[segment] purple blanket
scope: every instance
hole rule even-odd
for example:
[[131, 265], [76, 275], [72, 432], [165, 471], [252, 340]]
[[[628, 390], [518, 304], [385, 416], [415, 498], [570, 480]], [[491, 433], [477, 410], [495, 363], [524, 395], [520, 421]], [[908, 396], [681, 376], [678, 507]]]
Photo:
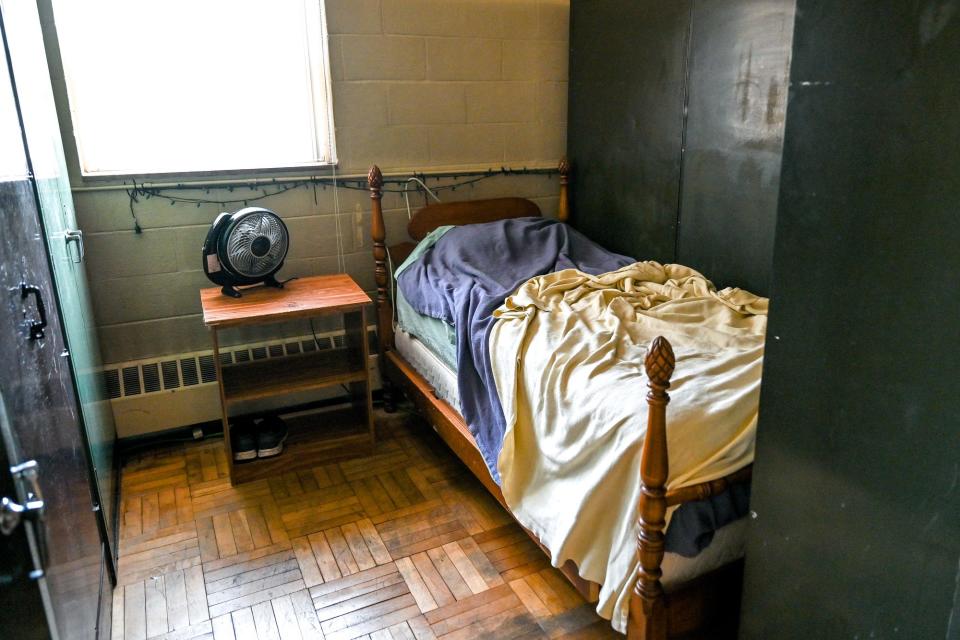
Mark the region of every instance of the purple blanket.
[[443, 320], [455, 328], [457, 340], [458, 383], [462, 415], [466, 420], [494, 480], [500, 482], [497, 460], [503, 442], [505, 423], [491, 368], [488, 346], [493, 322], [492, 313], [523, 283], [533, 277], [573, 267], [589, 274], [605, 273], [633, 263], [633, 259], [607, 251], [567, 225], [545, 218], [521, 218], [456, 227], [445, 234], [415, 262], [407, 267], [397, 278], [397, 283], [407, 301], [418, 313]]

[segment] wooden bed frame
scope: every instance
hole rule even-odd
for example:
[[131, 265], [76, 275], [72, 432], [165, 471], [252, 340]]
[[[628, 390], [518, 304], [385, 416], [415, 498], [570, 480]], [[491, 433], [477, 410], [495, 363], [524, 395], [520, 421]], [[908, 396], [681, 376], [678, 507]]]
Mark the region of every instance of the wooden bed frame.
[[[716, 495], [735, 483], [748, 482], [752, 473], [749, 466], [724, 478], [672, 491], [666, 491], [669, 463], [666, 435], [666, 407], [669, 401], [668, 389], [676, 361], [669, 341], [659, 336], [651, 344], [644, 365], [648, 380], [648, 425], [642, 451], [637, 546], [640, 571], [631, 599], [627, 638], [634, 640], [663, 640], [703, 630], [722, 620], [735, 622], [738, 615], [742, 560], [699, 577], [667, 595], [661, 584], [665, 520], [668, 507]], [[377, 292], [377, 330], [385, 410], [395, 411], [395, 393], [398, 388], [408, 396], [451, 449], [509, 512], [499, 486], [493, 481], [463, 417], [446, 402], [436, 397], [431, 386], [395, 348], [393, 329], [393, 302], [389, 297], [387, 258], [399, 265], [415, 247], [410, 241], [387, 247], [382, 207], [383, 177], [379, 167], [372, 166], [367, 177], [372, 203], [372, 234]], [[408, 225], [409, 236], [417, 241], [441, 225], [487, 222], [502, 219], [542, 215], [536, 203], [520, 198], [500, 198], [459, 202], [431, 204], [415, 212]], [[589, 602], [596, 602], [600, 585], [581, 579], [574, 564], [569, 562], [559, 569]], [[565, 222], [569, 215], [570, 166], [564, 158], [559, 164], [560, 184], [558, 219]], [[544, 548], [529, 530], [534, 542]]]

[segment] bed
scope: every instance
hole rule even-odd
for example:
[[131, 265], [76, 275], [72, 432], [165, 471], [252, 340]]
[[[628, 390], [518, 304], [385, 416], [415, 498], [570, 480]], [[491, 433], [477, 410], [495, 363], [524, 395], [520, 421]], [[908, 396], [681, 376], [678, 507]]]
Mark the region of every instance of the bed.
[[[629, 600], [627, 634], [630, 638], [657, 640], [683, 635], [705, 627], [719, 619], [737, 616], [744, 520], [719, 528], [712, 543], [693, 561], [665, 553], [665, 523], [668, 509], [690, 502], [706, 500], [749, 482], [752, 466], [747, 465], [721, 477], [674, 490], [666, 490], [670, 461], [667, 449], [666, 406], [670, 399], [668, 392], [676, 363], [673, 348], [667, 338], [657, 337], [649, 344], [643, 364], [648, 382], [646, 434], [643, 438], [639, 466], [635, 553], [639, 566]], [[499, 502], [511, 510], [461, 411], [451, 352], [443, 347], [451, 342], [443, 327], [417, 327], [411, 332], [395, 327], [395, 313], [410, 315], [409, 304], [395, 292], [391, 267], [403, 263], [417, 247], [409, 242], [387, 246], [382, 208], [383, 176], [375, 165], [368, 176], [372, 207], [371, 221], [377, 292], [378, 339], [385, 409], [393, 411], [398, 389], [414, 403], [446, 443]], [[536, 203], [520, 198], [491, 199], [430, 205], [415, 213], [408, 224], [409, 236], [418, 242], [445, 225], [471, 225], [541, 216]], [[577, 565], [569, 561], [559, 568], [588, 601], [597, 601], [602, 586], [582, 578]], [[560, 162], [560, 194], [558, 220], [566, 221], [569, 211], [569, 164]], [[541, 540], [527, 529], [538, 545]]]

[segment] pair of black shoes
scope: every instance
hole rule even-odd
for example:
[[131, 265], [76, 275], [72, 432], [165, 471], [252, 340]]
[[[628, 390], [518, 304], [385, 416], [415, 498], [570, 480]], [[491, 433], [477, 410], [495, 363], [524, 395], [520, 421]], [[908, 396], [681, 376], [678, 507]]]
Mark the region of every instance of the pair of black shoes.
[[262, 458], [277, 456], [283, 451], [283, 446], [288, 434], [286, 423], [278, 415], [270, 415], [257, 421], [247, 418], [239, 419], [231, 430], [231, 436], [234, 460], [239, 462]]

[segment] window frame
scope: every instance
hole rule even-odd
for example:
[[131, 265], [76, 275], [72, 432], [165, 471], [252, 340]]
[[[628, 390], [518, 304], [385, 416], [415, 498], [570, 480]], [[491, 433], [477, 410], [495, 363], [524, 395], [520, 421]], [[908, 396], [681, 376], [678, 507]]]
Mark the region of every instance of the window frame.
[[[207, 169], [163, 171], [140, 171], [136, 170], [85, 172], [83, 167], [79, 136], [75, 133], [74, 114], [70, 104], [67, 78], [54, 13], [54, 0], [38, 1], [51, 78], [71, 186], [76, 187], [91, 187], [113, 185], [126, 185], [132, 182], [166, 182], [179, 181], [200, 183], [206, 178], [252, 177], [256, 178], [283, 177], [293, 175], [325, 175], [335, 171], [340, 162], [337, 149], [332, 90], [333, 72], [330, 62], [330, 43], [325, 0], [302, 0], [306, 12], [308, 2], [314, 5], [319, 22], [318, 27], [319, 43], [307, 42], [310, 72], [321, 77], [319, 82], [310, 81], [314, 91], [322, 91], [324, 98], [330, 155], [330, 161], [309, 162], [241, 168]], [[315, 130], [318, 119], [314, 118], [310, 133], [316, 146], [321, 139]], [[313, 67], [318, 60], [323, 65], [318, 71]]]

